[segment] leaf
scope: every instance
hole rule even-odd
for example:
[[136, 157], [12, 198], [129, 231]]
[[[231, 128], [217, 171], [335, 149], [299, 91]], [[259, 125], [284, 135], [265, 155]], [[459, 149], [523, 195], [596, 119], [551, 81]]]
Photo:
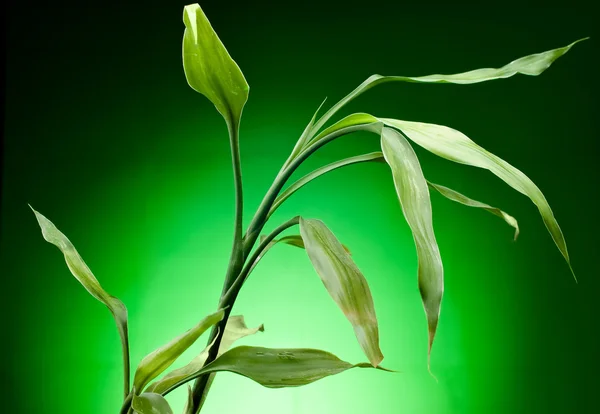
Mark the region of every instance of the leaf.
[[290, 156], [290, 160], [299, 154], [305, 146], [308, 140], [313, 127], [317, 117], [318, 113], [324, 104], [327, 99], [326, 97], [316, 111], [308, 124], [296, 144]]
[[381, 144], [384, 156], [391, 169], [396, 190], [405, 218], [412, 231], [415, 242], [418, 258], [418, 284], [427, 318], [429, 335], [428, 360], [430, 362], [430, 354], [438, 323], [444, 286], [442, 261], [433, 229], [431, 203], [428, 187], [416, 155], [407, 140], [398, 132], [390, 128], [383, 128], [381, 138]]
[[54, 224], [44, 216], [30, 206], [35, 215], [41, 229], [44, 239], [48, 242], [56, 246], [64, 255], [67, 266], [73, 275], [94, 298], [106, 305], [112, 314], [117, 326], [121, 341], [124, 364], [125, 380], [125, 394], [129, 394], [129, 363], [128, 320], [127, 309], [123, 303], [117, 298], [109, 294], [103, 289], [98, 281], [68, 238], [56, 228]]
[[[196, 372], [203, 367], [208, 356], [210, 348], [214, 345], [214, 341], [204, 349], [200, 354], [184, 367], [171, 371], [160, 380], [150, 385], [147, 390], [158, 393], [163, 394], [175, 384], [179, 383], [183, 379]], [[262, 324], [255, 328], [248, 328], [245, 323], [244, 317], [239, 315], [229, 317], [219, 348], [218, 355], [227, 351], [235, 341], [247, 336], [252, 335], [260, 331], [264, 331], [264, 327]]]
[[514, 240], [516, 240], [519, 234], [519, 227], [516, 219], [503, 211], [499, 209], [472, 199], [447, 187], [429, 182], [427, 182], [429, 187], [434, 189], [447, 198], [451, 200], [467, 206], [483, 209], [501, 218], [509, 225], [515, 229]]
[[540, 53], [529, 55], [513, 61], [502, 67], [497, 69], [487, 68], [474, 70], [458, 74], [444, 75], [437, 74], [417, 77], [372, 75], [349, 94], [341, 100], [324, 114], [314, 126], [312, 130], [313, 134], [320, 130], [329, 119], [340, 109], [348, 103], [360, 95], [373, 87], [384, 83], [398, 81], [404, 82], [470, 84], [486, 81], [511, 77], [516, 74], [522, 74], [534, 76], [541, 74], [545, 70], [557, 59], [566, 53], [577, 43], [588, 38], [584, 38], [576, 41], [567, 46]]
[[148, 393], [142, 393], [140, 396], [134, 395], [132, 405], [134, 412], [138, 414], [174, 414], [171, 408], [166, 400], [162, 395], [154, 393]]
[[224, 315], [224, 310], [222, 309], [206, 317], [202, 320], [194, 327], [183, 334], [175, 338], [168, 343], [157, 349], [142, 359], [136, 371], [134, 379], [134, 386], [136, 390], [143, 390], [148, 383], [162, 373], [167, 368], [187, 349], [208, 329], [220, 321]]
[[[190, 377], [186, 378], [184, 383], [207, 373], [226, 371], [232, 372], [246, 377], [268, 388], [296, 387], [308, 384], [329, 376], [334, 375], [355, 367], [366, 368], [373, 368], [369, 363], [361, 363], [353, 365], [338, 358], [332, 354], [321, 350], [293, 348], [284, 349], [244, 346], [238, 346], [223, 354], [214, 361]], [[376, 367], [382, 370], [391, 371], [381, 367]]]
[[306, 175], [288, 187], [285, 191], [281, 192], [274, 202], [268, 214], [267, 219], [271, 216], [274, 211], [286, 200], [293, 194], [307, 183], [326, 173], [347, 165], [364, 162], [378, 160], [382, 159], [382, 154], [379, 152], [373, 152], [375, 153], [365, 154], [340, 160], [320, 168]]
[[[277, 243], [282, 243], [301, 248], [305, 250], [305, 245], [304, 241], [300, 235], [289, 235], [283, 237], [279, 239], [274, 239], [272, 242], [273, 245]], [[350, 250], [347, 246], [342, 244], [342, 246], [347, 253], [351, 255], [352, 254]], [[261, 236], [261, 240], [265, 237]]]
[[441, 157], [455, 162], [485, 169], [491, 172], [517, 191], [527, 196], [537, 207], [547, 228], [566, 261], [575, 278], [575, 275], [571, 266], [566, 244], [563, 234], [546, 199], [541, 191], [525, 174], [502, 159], [482, 148], [462, 133], [449, 127], [439, 125], [382, 118], [380, 120], [391, 126], [397, 128], [410, 139], [420, 146]]
[[188, 398], [184, 407], [183, 413], [186, 414], [196, 414], [190, 411], [192, 410], [194, 404], [193, 403], [193, 393], [192, 389], [188, 383], [187, 389], [188, 391]]
[[306, 251], [313, 265], [330, 295], [353, 326], [355, 334], [363, 351], [373, 366], [379, 365], [383, 358], [379, 345], [379, 336], [377, 320], [372, 297], [367, 281], [353, 261], [351, 257], [334, 235], [321, 220], [304, 219], [300, 218], [300, 225], [301, 235], [304, 241]]
[[249, 86], [239, 67], [231, 57], [198, 4], [192, 4], [184, 7], [183, 19], [185, 26], [183, 41], [183, 62], [186, 78], [189, 84], [193, 89], [207, 97], [215, 106], [229, 125], [238, 125], [240, 120], [243, 108], [248, 98]]

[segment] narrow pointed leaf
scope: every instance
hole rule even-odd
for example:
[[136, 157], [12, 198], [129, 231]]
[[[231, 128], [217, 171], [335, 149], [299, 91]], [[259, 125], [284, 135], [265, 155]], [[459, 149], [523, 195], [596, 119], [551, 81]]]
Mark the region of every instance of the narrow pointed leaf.
[[[214, 341], [209, 345], [196, 357], [188, 364], [183, 367], [174, 370], [170, 372], [161, 379], [150, 385], [147, 390], [152, 392], [163, 393], [174, 385], [178, 383], [183, 379], [202, 369], [208, 356], [210, 348], [214, 345]], [[264, 327], [262, 324], [254, 328], [248, 328], [245, 323], [243, 315], [236, 315], [229, 317], [219, 348], [218, 355], [227, 351], [232, 345], [236, 341], [244, 337], [260, 332], [264, 332]]]
[[514, 189], [530, 198], [537, 207], [545, 224], [555, 243], [565, 259], [574, 276], [563, 234], [545, 197], [539, 188], [525, 174], [502, 159], [482, 148], [462, 133], [449, 127], [439, 125], [390, 119], [381, 119], [384, 123], [399, 129], [409, 138], [417, 144], [431, 152], [441, 157], [455, 162], [485, 169], [490, 171]]
[[167, 368], [187, 349], [208, 329], [220, 321], [224, 315], [223, 309], [220, 310], [206, 317], [194, 327], [151, 353], [142, 359], [136, 371], [134, 379], [134, 386], [136, 390], [143, 390], [148, 383], [162, 373]]
[[129, 356], [128, 329], [128, 321], [127, 310], [124, 304], [117, 298], [109, 294], [103, 289], [98, 281], [68, 238], [61, 232], [56, 227], [53, 223], [30, 206], [35, 215], [41, 229], [44, 239], [48, 242], [56, 246], [64, 255], [67, 266], [73, 275], [93, 297], [108, 307], [115, 320], [121, 341], [124, 364], [125, 385], [124, 390], [126, 396], [129, 392], [129, 369], [130, 365]]
[[[282, 243], [286, 244], [304, 249], [305, 249], [305, 244], [303, 239], [301, 235], [289, 235], [278, 239], [274, 239], [271, 244]], [[342, 244], [342, 246], [347, 253], [351, 255], [351, 251], [346, 245]], [[261, 240], [262, 238], [265, 236], [261, 236]]]
[[[308, 384], [329, 376], [334, 375], [355, 367], [364, 368], [374, 368], [369, 363], [351, 364], [338, 358], [332, 354], [321, 350], [293, 348], [289, 349], [279, 349], [245, 346], [238, 346], [223, 354], [214, 361], [184, 381], [186, 382], [207, 373], [226, 371], [232, 372], [246, 377], [268, 388], [296, 387]], [[379, 366], [378, 369], [390, 371]]]
[[429, 335], [429, 356], [430, 354], [438, 323], [444, 284], [443, 279], [443, 268], [439, 250], [433, 229], [431, 203], [428, 187], [416, 155], [407, 140], [398, 132], [390, 128], [384, 128], [381, 137], [381, 144], [384, 156], [391, 169], [395, 186], [405, 218], [412, 231], [418, 256], [418, 284], [427, 318]]
[[366, 280], [346, 250], [331, 231], [319, 220], [306, 219], [300, 218], [300, 225], [301, 235], [304, 242], [306, 251], [316, 271], [319, 275], [327, 291], [353, 326], [356, 337], [363, 351], [373, 366], [379, 365], [383, 358], [379, 345], [379, 336], [378, 325], [372, 296]]
[[354, 90], [335, 105], [324, 114], [315, 125], [313, 129], [313, 134], [320, 130], [331, 117], [340, 109], [348, 103], [360, 95], [373, 87], [383, 83], [399, 81], [403, 82], [434, 83], [471, 84], [492, 80], [506, 78], [519, 74], [535, 76], [540, 74], [546, 70], [554, 61], [566, 53], [577, 43], [588, 38], [584, 38], [576, 41], [567, 46], [547, 51], [526, 56], [513, 61], [497, 69], [489, 68], [479, 69], [457, 74], [443, 75], [437, 74], [417, 77], [372, 75]]
[[291, 185], [277, 197], [270, 210], [267, 218], [271, 216], [274, 211], [286, 200], [293, 194], [307, 183], [324, 174], [347, 165], [365, 162], [381, 160], [383, 159], [381, 152], [373, 152], [375, 153], [365, 154], [340, 160], [320, 168], [306, 175]]
[[189, 84], [193, 89], [207, 97], [215, 106], [229, 124], [238, 125], [244, 105], [248, 99], [249, 87], [239, 67], [231, 57], [198, 4], [192, 4], [184, 7], [183, 19], [185, 26], [183, 41], [183, 62], [185, 74]]
[[447, 198], [451, 200], [462, 204], [468, 206], [483, 209], [501, 218], [509, 225], [515, 229], [514, 240], [516, 240], [519, 234], [519, 228], [517, 220], [510, 215], [499, 209], [470, 198], [456, 191], [444, 186], [432, 183], [428, 181], [427, 183], [429, 187], [434, 189]]
[[317, 116], [320, 110], [324, 104], [327, 98], [325, 98], [313, 115], [313, 116], [300, 137], [295, 146], [290, 157], [292, 159], [301, 152], [308, 140], [311, 132], [313, 128]]
[[188, 383], [187, 387], [188, 393], [188, 398], [184, 407], [183, 413], [186, 414], [196, 414], [192, 412], [193, 404], [194, 406], [193, 399], [193, 392], [191, 387]]
[[135, 413], [140, 414], [174, 414], [171, 408], [166, 400], [162, 395], [154, 393], [142, 393], [141, 395], [137, 395], [133, 397], [132, 407]]

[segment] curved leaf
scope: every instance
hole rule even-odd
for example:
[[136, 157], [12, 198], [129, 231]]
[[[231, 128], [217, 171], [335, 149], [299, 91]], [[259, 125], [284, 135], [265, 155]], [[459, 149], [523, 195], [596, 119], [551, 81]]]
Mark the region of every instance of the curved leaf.
[[485, 169], [490, 171], [514, 189], [530, 198], [537, 207], [547, 228], [570, 268], [575, 277], [570, 261], [565, 240], [561, 230], [547, 201], [540, 189], [522, 172], [502, 159], [484, 149], [460, 132], [451, 128], [439, 125], [382, 118], [381, 121], [400, 130], [410, 139], [420, 146], [441, 157], [455, 162]]
[[134, 412], [138, 414], [174, 414], [171, 408], [166, 400], [162, 395], [154, 393], [147, 393], [149, 392], [138, 395], [134, 395], [132, 405]]
[[239, 67], [231, 57], [198, 4], [192, 4], [184, 7], [183, 20], [186, 28], [184, 32], [183, 43], [183, 62], [186, 78], [189, 84], [193, 89], [207, 97], [230, 125], [238, 125], [243, 108], [248, 98], [249, 87]]
[[327, 99], [325, 98], [315, 112], [309, 123], [305, 128], [302, 134], [296, 144], [290, 156], [290, 160], [294, 158], [295, 156], [301, 152], [308, 140], [313, 127], [316, 120], [317, 115]]
[[208, 329], [220, 321], [224, 315], [224, 310], [221, 309], [216, 312], [206, 317], [194, 327], [183, 334], [175, 338], [168, 343], [157, 349], [142, 359], [136, 371], [134, 379], [134, 386], [136, 390], [143, 390], [148, 383], [162, 373], [167, 368], [187, 349]]
[[[279, 349], [245, 346], [239, 346], [223, 354], [214, 361], [184, 381], [189, 381], [204, 374], [223, 371], [229, 371], [246, 377], [268, 388], [296, 387], [308, 384], [329, 376], [334, 375], [355, 367], [364, 368], [373, 368], [369, 363], [351, 364], [339, 359], [335, 355], [321, 350], [293, 348], [289, 349]], [[381, 367], [376, 367], [382, 370], [391, 371]]]
[[34, 213], [41, 229], [44, 239], [48, 242], [56, 246], [64, 255], [67, 266], [73, 275], [94, 298], [106, 305], [111, 312], [115, 320], [121, 341], [124, 364], [124, 374], [125, 380], [124, 391], [126, 396], [129, 392], [129, 371], [130, 367], [129, 354], [128, 331], [128, 322], [127, 310], [124, 304], [117, 298], [109, 294], [103, 289], [98, 281], [68, 238], [61, 232], [56, 227], [53, 223], [40, 213], [36, 211], [33, 207], [29, 206]]
[[373, 366], [379, 365], [383, 358], [379, 345], [379, 334], [377, 320], [372, 296], [367, 281], [342, 245], [322, 221], [300, 218], [300, 225], [301, 235], [304, 242], [306, 251], [315, 269], [330, 295], [353, 326], [355, 334], [363, 351]]
[[407, 140], [398, 132], [390, 128], [384, 128], [381, 137], [381, 145], [385, 159], [391, 168], [396, 189], [404, 215], [412, 231], [418, 255], [418, 284], [427, 318], [429, 335], [429, 357], [437, 328], [444, 285], [443, 280], [443, 268], [439, 250], [433, 229], [431, 203], [428, 187], [416, 155]]
[[516, 219], [503, 211], [499, 209], [472, 199], [447, 187], [429, 182], [427, 183], [429, 187], [434, 189], [447, 198], [451, 200], [467, 206], [483, 209], [501, 218], [509, 225], [515, 229], [514, 240], [516, 240], [519, 234], [519, 227]]
[[494, 69], [491, 68], [479, 69], [457, 74], [445, 75], [437, 74], [417, 77], [372, 75], [354, 90], [325, 113], [313, 127], [313, 134], [320, 130], [329, 119], [340, 109], [345, 105], [363, 93], [375, 86], [384, 83], [398, 81], [404, 82], [470, 84], [486, 81], [511, 77], [516, 74], [522, 74], [534, 76], [541, 74], [545, 70], [557, 59], [566, 53], [577, 43], [588, 38], [584, 38], [576, 41], [567, 46], [547, 51], [526, 56], [513, 61], [500, 68]]
[[[171, 388], [174, 384], [178, 384], [184, 379], [201, 369], [204, 365], [210, 350], [214, 342], [209, 345], [196, 357], [188, 364], [181, 368], [176, 369], [170, 372], [158, 381], [150, 385], [147, 389], [149, 391], [163, 394], [167, 390]], [[260, 332], [264, 332], [264, 327], [262, 324], [254, 328], [248, 328], [245, 323], [243, 315], [229, 316], [219, 348], [218, 355], [220, 355], [228, 350], [234, 342], [244, 337]]]

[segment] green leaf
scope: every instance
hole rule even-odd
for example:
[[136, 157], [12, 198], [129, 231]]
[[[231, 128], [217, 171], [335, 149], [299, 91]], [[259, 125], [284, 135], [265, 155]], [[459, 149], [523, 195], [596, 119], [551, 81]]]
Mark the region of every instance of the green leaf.
[[384, 156], [391, 169], [396, 190], [405, 218], [412, 231], [418, 255], [418, 284], [427, 318], [429, 337], [428, 356], [430, 356], [432, 346], [438, 323], [443, 292], [443, 269], [441, 257], [433, 229], [431, 203], [428, 187], [415, 152], [405, 138], [398, 132], [390, 128], [383, 128], [381, 138], [381, 144]]
[[167, 368], [187, 349], [208, 329], [220, 321], [224, 315], [224, 310], [222, 309], [206, 317], [202, 320], [194, 327], [183, 334], [175, 338], [168, 343], [157, 349], [142, 359], [136, 371], [134, 379], [134, 386], [136, 390], [143, 390], [148, 383], [162, 373]]
[[483, 209], [501, 218], [509, 225], [515, 229], [514, 240], [516, 240], [519, 234], [519, 227], [516, 219], [503, 211], [499, 209], [472, 199], [447, 187], [429, 182], [427, 183], [429, 187], [434, 189], [447, 198], [451, 200], [462, 204], [468, 206]]
[[188, 398], [184, 407], [183, 413], [186, 414], [196, 414], [192, 412], [193, 405], [193, 393], [192, 389], [188, 383], [187, 389], [188, 391]]
[[[149, 391], [164, 394], [166, 390], [172, 389], [172, 387], [199, 370], [203, 367], [208, 356], [210, 348], [214, 345], [214, 341], [204, 349], [200, 354], [184, 367], [171, 371], [160, 380], [150, 385], [147, 389]], [[264, 325], [253, 328], [248, 328], [245, 323], [243, 315], [236, 315], [229, 317], [219, 348], [218, 355], [220, 355], [228, 350], [234, 342], [244, 337], [260, 332], [264, 331]]]
[[[268, 388], [296, 387], [308, 384], [329, 376], [334, 375], [355, 367], [366, 368], [373, 368], [369, 363], [360, 363], [354, 365], [339, 359], [335, 355], [321, 350], [292, 348], [288, 349], [279, 349], [245, 346], [239, 346], [223, 354], [214, 361], [184, 381], [186, 382], [207, 373], [226, 371], [232, 372], [246, 377]], [[376, 367], [382, 370], [391, 371], [381, 367]]]
[[229, 125], [238, 125], [243, 108], [248, 98], [249, 87], [239, 67], [231, 57], [198, 4], [192, 4], [184, 7], [183, 19], [185, 26], [183, 41], [183, 62], [185, 74], [189, 84], [193, 89], [207, 97], [215, 106]]
[[134, 395], [132, 405], [134, 412], [138, 414], [174, 414], [171, 408], [166, 400], [162, 395], [154, 393], [147, 393], [149, 392], [138, 395]]
[[437, 74], [417, 77], [372, 75], [349, 94], [341, 100], [324, 114], [314, 126], [312, 130], [313, 134], [320, 130], [329, 119], [340, 109], [348, 103], [360, 95], [373, 87], [383, 83], [399, 81], [404, 82], [470, 84], [486, 81], [511, 77], [516, 74], [522, 74], [534, 76], [541, 74], [545, 70], [557, 59], [566, 53], [577, 43], [588, 38], [584, 38], [576, 41], [567, 46], [540, 53], [529, 55], [513, 61], [497, 69], [487, 68], [474, 70], [458, 74], [444, 75]]
[[290, 160], [299, 154], [304, 148], [309, 138], [310, 134], [312, 130], [318, 114], [320, 110], [324, 104], [327, 98], [325, 98], [316, 111], [300, 137], [295, 146], [290, 156]]
[[279, 206], [293, 194], [307, 183], [324, 174], [344, 166], [363, 162], [374, 161], [382, 159], [382, 154], [379, 152], [373, 152], [375, 153], [365, 154], [340, 160], [320, 168], [306, 175], [288, 187], [285, 191], [281, 192], [274, 202], [268, 214], [267, 219], [274, 213]]
[[449, 127], [439, 125], [382, 118], [381, 121], [400, 130], [405, 135], [417, 144], [431, 152], [441, 157], [455, 162], [485, 169], [491, 172], [517, 191], [527, 196], [537, 207], [547, 228], [570, 268], [575, 277], [570, 261], [565, 240], [561, 230], [547, 201], [540, 189], [522, 172], [505, 161], [482, 148], [462, 133]]
[[124, 304], [117, 298], [109, 294], [103, 289], [98, 281], [68, 238], [56, 228], [54, 224], [44, 216], [30, 206], [35, 215], [41, 229], [44, 239], [48, 242], [56, 246], [64, 255], [67, 266], [73, 275], [94, 298], [106, 305], [114, 317], [121, 340], [124, 365], [125, 384], [124, 390], [126, 396], [129, 392], [129, 363], [128, 322], [127, 310]]
[[300, 225], [301, 235], [304, 241], [306, 251], [316, 271], [319, 275], [328, 292], [352, 325], [356, 336], [363, 351], [373, 366], [379, 365], [383, 358], [379, 345], [379, 336], [377, 320], [372, 296], [367, 281], [342, 245], [322, 221], [300, 218]]

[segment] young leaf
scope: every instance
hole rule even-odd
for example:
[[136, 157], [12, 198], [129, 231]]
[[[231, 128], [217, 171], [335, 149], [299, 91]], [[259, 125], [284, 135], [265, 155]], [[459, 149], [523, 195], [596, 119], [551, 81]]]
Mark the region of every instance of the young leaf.
[[471, 84], [486, 81], [511, 77], [516, 74], [522, 74], [534, 76], [541, 74], [545, 70], [557, 59], [566, 53], [577, 43], [588, 38], [584, 38], [576, 41], [567, 46], [540, 53], [530, 55], [517, 59], [498, 69], [487, 68], [474, 70], [458, 74], [444, 75], [439, 74], [416, 77], [372, 75], [354, 90], [325, 113], [313, 127], [313, 134], [320, 130], [329, 119], [340, 109], [352, 100], [373, 87], [380, 84], [394, 81], [424, 83], [438, 83]]
[[490, 171], [514, 189], [530, 198], [537, 207], [547, 228], [566, 261], [575, 278], [575, 275], [571, 266], [566, 244], [563, 234], [546, 199], [541, 191], [525, 174], [502, 159], [484, 149], [460, 132], [451, 128], [439, 125], [390, 119], [380, 119], [386, 124], [399, 129], [409, 138], [420, 146], [441, 157], [455, 162], [485, 169]]
[[239, 67], [231, 57], [198, 4], [184, 6], [183, 19], [185, 26], [183, 41], [183, 64], [186, 77], [189, 84], [193, 89], [207, 97], [215, 106], [229, 125], [238, 125], [243, 108], [248, 98], [249, 87]]
[[157, 349], [142, 359], [136, 371], [134, 379], [134, 386], [136, 390], [142, 391], [147, 384], [163, 372], [167, 368], [187, 349], [208, 329], [220, 321], [224, 315], [224, 310], [222, 309], [206, 317], [202, 320], [194, 327], [183, 334], [175, 338], [168, 343]]
[[[308, 384], [329, 376], [334, 375], [355, 367], [366, 368], [374, 368], [368, 363], [351, 364], [340, 359], [328, 352], [314, 349], [279, 349], [245, 346], [240, 346], [230, 350], [202, 369], [182, 382], [187, 382], [203, 374], [222, 371], [229, 371], [246, 377], [268, 388], [296, 387]], [[382, 370], [391, 371], [381, 367], [376, 367]]]
[[353, 326], [355, 334], [363, 351], [373, 366], [378, 366], [383, 358], [379, 345], [379, 336], [377, 320], [372, 296], [367, 282], [347, 251], [322, 221], [300, 218], [300, 225], [301, 235], [304, 242], [306, 251], [316, 271], [319, 275], [328, 292]]
[[[183, 367], [170, 372], [158, 381], [150, 385], [146, 390], [149, 391], [162, 394], [183, 379], [202, 369], [208, 356], [209, 351], [213, 344], [211, 343], [195, 358], [188, 364]], [[229, 317], [219, 348], [218, 355], [222, 354], [228, 350], [234, 342], [244, 337], [260, 332], [264, 331], [264, 327], [262, 324], [255, 328], [248, 328], [245, 323], [244, 317], [239, 315]]]
[[139, 395], [134, 395], [132, 403], [132, 408], [136, 414], [173, 414], [172, 410], [165, 398], [159, 394], [146, 392]]
[[434, 189], [447, 198], [451, 200], [467, 206], [483, 209], [501, 218], [509, 225], [515, 229], [514, 240], [516, 240], [519, 234], [519, 227], [516, 219], [503, 211], [499, 209], [472, 199], [447, 187], [429, 182], [427, 182], [429, 187]]
[[129, 357], [128, 329], [127, 322], [128, 318], [126, 306], [116, 297], [110, 295], [103, 289], [98, 281], [68, 238], [56, 228], [54, 224], [44, 216], [30, 206], [35, 215], [43, 234], [45, 240], [59, 248], [64, 255], [67, 266], [73, 275], [94, 298], [106, 305], [114, 317], [121, 340], [124, 365], [124, 373], [125, 381], [124, 390], [126, 396], [129, 392], [129, 368], [130, 364]]
[[310, 134], [312, 130], [318, 114], [320, 110], [324, 104], [327, 98], [325, 98], [316, 111], [297, 142], [290, 156], [290, 160], [292, 159], [301, 152], [308, 140]]
[[395, 186], [404, 215], [412, 231], [418, 255], [418, 284], [427, 318], [429, 335], [428, 356], [430, 354], [438, 323], [443, 290], [443, 268], [439, 250], [433, 229], [431, 203], [428, 187], [416, 155], [407, 140], [398, 132], [389, 128], [383, 128], [381, 138], [381, 145], [385, 159], [391, 168]]

